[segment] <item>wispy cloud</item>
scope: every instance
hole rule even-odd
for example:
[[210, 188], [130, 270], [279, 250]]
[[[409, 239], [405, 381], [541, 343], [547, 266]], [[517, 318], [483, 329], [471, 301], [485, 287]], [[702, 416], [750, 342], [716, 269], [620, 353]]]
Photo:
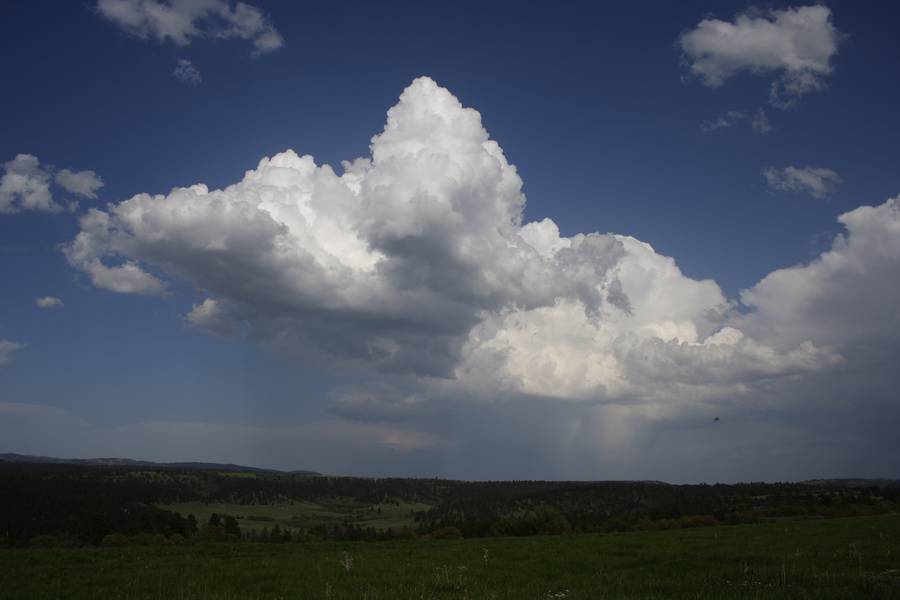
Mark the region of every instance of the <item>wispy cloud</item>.
[[165, 2], [161, 0], [98, 0], [96, 7], [98, 13], [127, 32], [142, 39], [155, 39], [161, 41], [169, 41], [180, 46], [187, 46], [194, 38], [239, 39], [251, 41], [256, 55], [273, 51], [283, 46], [285, 40], [259, 8], [243, 2], [234, 3], [228, 0], [182, 0], [174, 2]]
[[177, 79], [187, 84], [194, 85], [198, 84], [202, 82], [202, 78], [199, 71], [191, 61], [186, 59], [179, 59], [172, 75]]
[[69, 192], [88, 198], [93, 199], [97, 199], [97, 191], [105, 185], [102, 180], [93, 170], [87, 170], [75, 172], [68, 169], [63, 169], [58, 172], [54, 178], [55, 182]]
[[753, 116], [751, 123], [752, 128], [757, 134], [764, 135], [770, 133], [774, 129], [770, 124], [766, 113], [764, 109], [760, 108]]
[[63, 301], [59, 298], [51, 296], [45, 296], [34, 299], [35, 305], [41, 308], [62, 308], [64, 305]]
[[745, 119], [747, 115], [744, 112], [736, 110], [729, 110], [724, 114], [714, 119], [701, 122], [701, 130], [705, 132], [709, 132], [721, 129], [733, 127]]
[[767, 167], [763, 171], [763, 175], [769, 187], [774, 190], [792, 192], [802, 192], [807, 193], [813, 197], [819, 199], [826, 198], [843, 179], [835, 171], [825, 168], [808, 166], [800, 168], [789, 166], [784, 168]]
[[25, 345], [7, 340], [0, 339], [0, 366], [7, 364], [12, 354], [17, 350], [21, 349]]

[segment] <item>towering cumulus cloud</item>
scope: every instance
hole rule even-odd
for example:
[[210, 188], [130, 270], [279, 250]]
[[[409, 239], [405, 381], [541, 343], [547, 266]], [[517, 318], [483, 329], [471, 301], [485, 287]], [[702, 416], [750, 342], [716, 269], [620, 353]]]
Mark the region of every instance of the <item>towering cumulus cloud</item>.
[[291, 150], [263, 160], [237, 184], [211, 192], [203, 183], [155, 196], [140, 194], [102, 211], [93, 209], [82, 220], [80, 234], [65, 250], [70, 263], [88, 273], [96, 286], [119, 292], [164, 294], [167, 277], [187, 281], [209, 295], [188, 314], [189, 323], [221, 335], [240, 333], [289, 354], [334, 360], [376, 371], [452, 380], [472, 393], [498, 390], [592, 401], [631, 396], [655, 396], [671, 385], [715, 389], [812, 370], [839, 360], [832, 351], [801, 339], [796, 346], [776, 351], [727, 324], [731, 307], [715, 282], [685, 278], [672, 259], [658, 255], [649, 245], [628, 237], [594, 233], [563, 237], [551, 219], [522, 225], [522, 181], [482, 125], [480, 115], [426, 77], [411, 83], [390, 112], [383, 132], [372, 139], [371, 157], [343, 163], [343, 175]]
[[[497, 477], [512, 474], [478, 470], [480, 452], [503, 444], [538, 461], [518, 475], [591, 476], [596, 465], [627, 449], [631, 463], [617, 463], [606, 475], [635, 476], [678, 462], [683, 477], [701, 448], [684, 421], [740, 423], [717, 443], [722, 455], [742, 465], [741, 476], [750, 477], [759, 461], [740, 447], [755, 448], [764, 434], [768, 448], [787, 457], [798, 440], [814, 441], [824, 435], [819, 415], [831, 414], [848, 424], [858, 417], [832, 392], [854, 381], [867, 390], [861, 402], [886, 402], [896, 378], [859, 354], [890, 356], [900, 344], [896, 300], [900, 295], [900, 217], [897, 200], [849, 212], [840, 218], [847, 231], [816, 261], [772, 273], [735, 300], [727, 299], [713, 280], [694, 280], [646, 243], [627, 236], [593, 233], [564, 236], [550, 218], [523, 224], [522, 180], [482, 125], [480, 115], [426, 77], [410, 84], [388, 115], [384, 131], [372, 138], [370, 156], [343, 163], [342, 173], [289, 150], [261, 161], [238, 182], [218, 191], [199, 184], [158, 195], [141, 194], [84, 215], [79, 234], [64, 250], [69, 261], [101, 288], [117, 292], [165, 295], [172, 281], [186, 282], [202, 293], [187, 316], [189, 324], [217, 335], [246, 337], [292, 359], [316, 361], [363, 375], [364, 385], [333, 391], [332, 410], [345, 419], [404, 424], [404, 432], [427, 439], [464, 472]], [[869, 448], [885, 435], [872, 424], [858, 424]], [[775, 425], [763, 423], [779, 411], [793, 411]], [[851, 458], [850, 438], [842, 433], [844, 455]]]

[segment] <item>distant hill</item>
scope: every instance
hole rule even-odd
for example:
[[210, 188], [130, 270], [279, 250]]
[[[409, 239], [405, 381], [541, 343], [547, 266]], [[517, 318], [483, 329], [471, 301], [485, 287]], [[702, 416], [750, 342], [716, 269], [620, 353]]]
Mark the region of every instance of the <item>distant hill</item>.
[[[232, 464], [209, 463], [201, 462], [159, 462], [110, 457], [100, 458], [72, 459], [18, 454], [14, 453], [0, 453], [0, 461], [6, 462], [46, 464], [68, 464], [86, 466], [109, 467], [140, 467], [167, 468], [189, 470], [208, 470], [234, 472], [264, 472], [273, 473], [284, 472], [274, 469], [268, 469]], [[322, 474], [313, 471], [301, 470], [291, 470], [289, 474], [317, 476]]]
[[819, 486], [827, 486], [851, 488], [870, 487], [896, 488], [900, 487], [900, 479], [886, 479], [844, 478], [835, 478], [833, 479], [812, 479], [801, 482], [805, 484]]

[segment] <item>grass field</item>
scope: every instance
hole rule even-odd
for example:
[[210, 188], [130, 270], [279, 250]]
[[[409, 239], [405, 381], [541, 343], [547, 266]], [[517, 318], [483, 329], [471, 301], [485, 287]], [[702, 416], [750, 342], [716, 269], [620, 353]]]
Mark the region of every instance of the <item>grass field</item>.
[[624, 598], [818, 598], [881, 599], [900, 598], [900, 515], [828, 520], [788, 521], [768, 524], [601, 535], [453, 540], [416, 540], [378, 543], [235, 544], [78, 549], [0, 550], [0, 598], [221, 599], [353, 598], [358, 599], [538, 599], [542, 600]]
[[252, 505], [192, 502], [175, 504], [158, 505], [162, 508], [177, 512], [184, 516], [193, 514], [201, 524], [207, 522], [211, 514], [230, 515], [236, 517], [243, 531], [271, 528], [276, 524], [282, 529], [294, 530], [338, 522], [347, 521], [364, 528], [369, 527], [380, 529], [416, 526], [411, 512], [429, 510], [430, 505], [419, 503], [408, 503], [362, 504], [352, 499], [328, 499], [326, 504], [307, 501], [296, 501], [292, 503]]

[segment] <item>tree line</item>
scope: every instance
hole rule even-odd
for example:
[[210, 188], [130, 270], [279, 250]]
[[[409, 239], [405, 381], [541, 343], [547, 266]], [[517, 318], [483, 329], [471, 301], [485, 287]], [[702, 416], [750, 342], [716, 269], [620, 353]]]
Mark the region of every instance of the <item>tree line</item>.
[[[78, 545], [104, 545], [248, 541], [274, 543], [304, 542], [314, 540], [361, 540], [378, 541], [421, 536], [438, 538], [567, 534], [751, 523], [773, 518], [824, 518], [900, 511], [900, 487], [888, 482], [871, 486], [847, 486], [828, 483], [753, 483], [730, 485], [671, 485], [654, 482], [581, 482], [499, 481], [467, 482], [433, 479], [327, 477], [276, 473], [241, 474], [202, 470], [9, 463], [0, 463], [0, 542], [11, 546], [67, 544]], [[302, 501], [326, 502], [351, 499], [359, 506], [398, 503], [423, 503], [430, 508], [414, 511], [409, 527], [373, 527], [347, 513], [343, 518], [303, 524], [242, 528], [234, 515], [216, 513], [204, 521], [163, 508], [168, 504], [190, 502], [242, 505], [284, 505]]]

